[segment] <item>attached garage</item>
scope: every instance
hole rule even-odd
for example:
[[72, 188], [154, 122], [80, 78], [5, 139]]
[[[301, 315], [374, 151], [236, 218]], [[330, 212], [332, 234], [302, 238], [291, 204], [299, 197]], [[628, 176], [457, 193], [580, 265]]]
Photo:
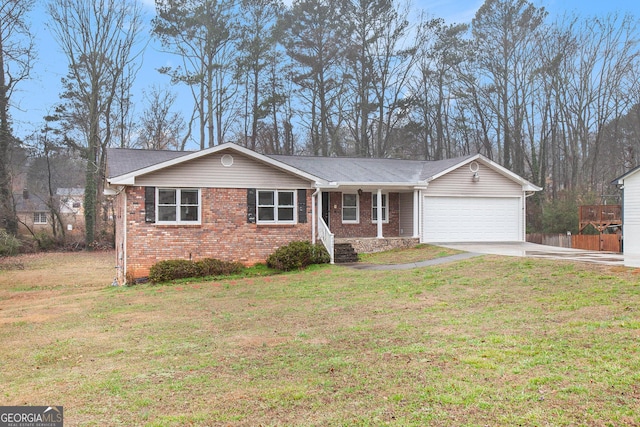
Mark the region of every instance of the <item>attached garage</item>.
[[525, 240], [525, 214], [526, 192], [539, 190], [510, 172], [483, 158], [479, 158], [434, 175], [423, 192], [421, 235], [423, 242], [520, 242]]
[[423, 234], [425, 242], [472, 242], [495, 241], [522, 241], [523, 216], [520, 197], [469, 197], [425, 196], [423, 214]]

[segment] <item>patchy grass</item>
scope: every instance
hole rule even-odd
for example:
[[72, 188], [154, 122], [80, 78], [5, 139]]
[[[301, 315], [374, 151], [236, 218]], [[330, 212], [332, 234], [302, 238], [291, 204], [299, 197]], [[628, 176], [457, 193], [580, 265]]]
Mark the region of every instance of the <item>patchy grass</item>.
[[[329, 425], [370, 426], [479, 425], [630, 426], [640, 424], [640, 285], [636, 270], [544, 260], [488, 256], [433, 267], [403, 271], [360, 271], [338, 266], [319, 266], [310, 270], [273, 276], [175, 284], [170, 286], [141, 285], [128, 288], [111, 288], [113, 254], [47, 254], [36, 260], [22, 260], [25, 270], [0, 271], [0, 391], [4, 405], [65, 405], [65, 425], [227, 426], [284, 425], [324, 426]], [[84, 270], [92, 279], [66, 277]]]
[[444, 257], [460, 253], [461, 251], [447, 248], [424, 244], [419, 244], [414, 247], [406, 249], [396, 249], [382, 252], [366, 254], [359, 254], [359, 261], [364, 263], [384, 265], [412, 263]]

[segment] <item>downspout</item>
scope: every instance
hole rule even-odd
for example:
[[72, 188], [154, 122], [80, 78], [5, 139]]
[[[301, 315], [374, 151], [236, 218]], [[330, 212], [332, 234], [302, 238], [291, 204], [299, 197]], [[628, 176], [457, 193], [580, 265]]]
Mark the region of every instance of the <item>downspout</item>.
[[[122, 217], [123, 217], [122, 242], [118, 242], [115, 235], [114, 238], [116, 245], [116, 265], [115, 267], [116, 271], [114, 280], [111, 286], [119, 286], [120, 284], [119, 279], [120, 275], [118, 270], [121, 270], [122, 276], [122, 284], [126, 284], [126, 242], [127, 236], [126, 223], [127, 225], [126, 216], [126, 211], [127, 195], [125, 190], [126, 186], [119, 186], [117, 190], [110, 189], [108, 184], [103, 191], [105, 195], [110, 195], [115, 197], [115, 201], [122, 193], [123, 201], [122, 208], [123, 212]], [[117, 212], [114, 219], [114, 223], [117, 222]], [[121, 247], [117, 247], [118, 243], [120, 243]]]
[[522, 216], [523, 220], [522, 240], [524, 242], [526, 242], [526, 199], [529, 197], [534, 195], [535, 193], [534, 191], [530, 191], [528, 194], [526, 190], [525, 191], [525, 196], [523, 199], [523, 212]]
[[127, 238], [128, 234], [127, 225], [127, 194], [125, 190], [123, 193], [124, 198], [123, 203], [123, 212], [122, 216], [123, 220], [123, 241], [122, 243], [123, 247], [120, 253], [123, 258], [122, 263], [122, 285], [126, 284], [127, 270]]
[[425, 199], [424, 194], [430, 182], [426, 181], [413, 188], [418, 192], [417, 197], [417, 204], [418, 206], [416, 214], [418, 216], [417, 220], [418, 226], [418, 235], [420, 240], [420, 244], [424, 242], [424, 203]]

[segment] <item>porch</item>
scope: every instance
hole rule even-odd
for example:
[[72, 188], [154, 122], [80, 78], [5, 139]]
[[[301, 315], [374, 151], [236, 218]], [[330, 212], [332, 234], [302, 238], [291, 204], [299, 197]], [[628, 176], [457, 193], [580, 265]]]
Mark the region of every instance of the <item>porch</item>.
[[[334, 252], [334, 261], [335, 263], [356, 261], [358, 253], [374, 253], [394, 249], [414, 247], [420, 243], [419, 238], [396, 237], [380, 238], [341, 238], [335, 239]], [[341, 255], [345, 249], [337, 250], [341, 247], [343, 248], [346, 246], [352, 248], [356, 257], [355, 261], [351, 258], [342, 258]]]
[[343, 191], [319, 191], [313, 199], [314, 211], [320, 213], [317, 217], [317, 236], [324, 244], [331, 256], [331, 262], [353, 262], [357, 260], [357, 253], [369, 253], [414, 246], [420, 242], [419, 225], [419, 203], [420, 191], [416, 189], [344, 188]]

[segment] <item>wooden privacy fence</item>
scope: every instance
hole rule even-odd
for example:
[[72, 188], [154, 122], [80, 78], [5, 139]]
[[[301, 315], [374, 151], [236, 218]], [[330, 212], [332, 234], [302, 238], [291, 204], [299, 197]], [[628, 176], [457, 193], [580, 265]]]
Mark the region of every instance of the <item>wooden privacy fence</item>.
[[622, 252], [620, 236], [616, 234], [602, 234], [598, 235], [576, 235], [572, 236], [572, 247], [576, 249], [581, 249], [597, 251]]
[[579, 249], [597, 251], [622, 252], [621, 240], [619, 235], [615, 234], [585, 235], [548, 234], [537, 233], [526, 234], [528, 242], [552, 246]]
[[571, 235], [561, 234], [551, 234], [535, 233], [527, 234], [526, 239], [528, 242], [551, 246], [570, 248], [572, 247]]

